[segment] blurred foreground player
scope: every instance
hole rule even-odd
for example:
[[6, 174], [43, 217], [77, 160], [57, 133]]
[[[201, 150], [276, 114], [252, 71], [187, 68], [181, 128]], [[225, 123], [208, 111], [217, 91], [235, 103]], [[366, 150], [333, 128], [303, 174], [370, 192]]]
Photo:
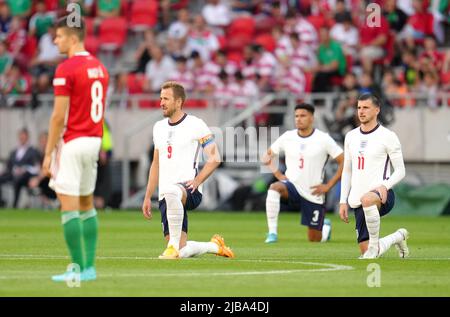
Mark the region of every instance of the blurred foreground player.
[[[49, 135], [43, 162], [43, 172], [51, 176], [49, 185], [56, 193], [61, 205], [61, 213], [65, 239], [73, 262], [80, 268], [80, 281], [96, 280], [95, 259], [98, 225], [96, 211], [93, 204], [93, 194], [95, 186], [97, 173], [97, 166], [103, 131], [103, 124], [105, 101], [109, 77], [108, 72], [101, 62], [87, 52], [84, 46], [85, 27], [84, 22], [80, 19], [78, 25], [64, 16], [57, 23], [55, 43], [62, 54], [67, 54], [68, 58], [57, 67], [53, 83], [55, 96], [54, 106], [48, 129]], [[68, 271], [60, 275], [52, 276], [53, 281], [62, 282], [73, 278], [74, 271]]]

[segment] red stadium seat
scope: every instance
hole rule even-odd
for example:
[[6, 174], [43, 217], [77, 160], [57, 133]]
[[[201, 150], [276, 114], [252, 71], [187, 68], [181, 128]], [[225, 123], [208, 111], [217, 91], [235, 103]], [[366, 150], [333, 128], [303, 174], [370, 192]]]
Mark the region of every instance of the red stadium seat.
[[274, 52], [276, 47], [276, 42], [272, 35], [269, 33], [264, 33], [266, 34], [262, 34], [256, 37], [254, 42], [264, 47], [267, 51], [272, 52]]
[[206, 108], [208, 104], [207, 100], [197, 99], [187, 99], [184, 105], [185, 108]]
[[86, 33], [87, 36], [92, 35], [94, 35], [95, 31], [94, 20], [94, 18], [86, 17], [84, 20], [85, 23]]
[[85, 41], [85, 47], [87, 51], [91, 54], [95, 56], [97, 55], [100, 44], [99, 40], [94, 36], [92, 35], [87, 35]]
[[125, 43], [127, 31], [127, 22], [125, 18], [121, 17], [111, 17], [103, 20], [100, 25], [99, 32], [100, 47], [101, 49], [113, 51], [118, 49]]
[[154, 0], [137, 0], [132, 2], [130, 21], [130, 28], [135, 31], [142, 31], [146, 29], [150, 28], [156, 25], [158, 17], [158, 2]]
[[251, 38], [254, 34], [255, 30], [255, 22], [253, 18], [251, 17], [239, 17], [235, 19], [234, 19], [231, 24], [227, 27], [227, 37], [229, 38], [233, 37], [237, 35], [244, 35]]
[[[136, 95], [143, 94], [145, 93], [143, 89], [143, 84], [145, 80], [145, 75], [140, 73], [135, 73], [137, 74], [128, 74], [128, 90], [130, 95]], [[154, 108], [159, 106], [159, 100], [157, 104], [156, 105], [155, 101], [147, 100], [140, 100], [138, 104], [140, 109], [141, 108]]]

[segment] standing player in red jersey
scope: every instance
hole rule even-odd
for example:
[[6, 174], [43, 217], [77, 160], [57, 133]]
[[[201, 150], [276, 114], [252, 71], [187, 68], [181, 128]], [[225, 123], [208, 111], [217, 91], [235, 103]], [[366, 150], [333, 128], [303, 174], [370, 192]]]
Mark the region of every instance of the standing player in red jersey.
[[107, 71], [100, 61], [86, 51], [84, 47], [85, 27], [81, 18], [78, 25], [67, 17], [63, 17], [57, 23], [55, 43], [62, 54], [67, 54], [68, 58], [57, 67], [53, 82], [55, 98], [53, 111], [49, 125], [49, 136], [42, 168], [47, 175], [51, 176], [50, 187], [54, 189], [61, 204], [62, 221], [66, 243], [70, 252], [73, 265], [64, 274], [52, 276], [52, 280], [59, 282], [72, 280], [79, 267], [80, 275], [76, 275], [81, 281], [96, 280], [95, 257], [97, 238], [97, 214], [93, 204], [93, 195], [97, 174], [97, 164], [103, 131], [103, 120], [109, 76]]

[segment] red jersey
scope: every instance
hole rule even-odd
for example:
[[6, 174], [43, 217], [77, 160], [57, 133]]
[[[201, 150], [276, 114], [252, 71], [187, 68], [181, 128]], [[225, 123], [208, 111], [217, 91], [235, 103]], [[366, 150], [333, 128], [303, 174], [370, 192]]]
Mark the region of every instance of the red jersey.
[[80, 137], [102, 137], [103, 133], [103, 116], [105, 108], [105, 102], [109, 78], [109, 74], [103, 64], [93, 56], [86, 52], [79, 52], [59, 65], [56, 70], [53, 82], [55, 96], [66, 96], [70, 97], [70, 103], [66, 120], [66, 125], [63, 137], [65, 143], [71, 140]]

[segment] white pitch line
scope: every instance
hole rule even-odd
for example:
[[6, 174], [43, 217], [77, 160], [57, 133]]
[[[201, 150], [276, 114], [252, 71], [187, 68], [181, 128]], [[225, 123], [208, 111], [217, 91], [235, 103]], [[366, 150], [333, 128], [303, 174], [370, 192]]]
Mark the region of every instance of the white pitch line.
[[[0, 254], [0, 259], [11, 260], [40, 260], [63, 259], [69, 259], [69, 256], [53, 255], [44, 255], [22, 254]], [[158, 257], [127, 256], [97, 256], [96, 259], [101, 260], [159, 260]], [[253, 262], [267, 262], [290, 263], [299, 263], [294, 260], [286, 259], [287, 260], [277, 259], [232, 259], [233, 262], [237, 261], [246, 262], [246, 261]], [[401, 260], [413, 261], [411, 260], [426, 261], [450, 261], [450, 258], [440, 258], [418, 257], [412, 257]], [[358, 257], [352, 257], [350, 258], [337, 258], [334, 260], [356, 260]], [[304, 260], [323, 260], [323, 258], [304, 258]], [[191, 260], [199, 260], [202, 258], [187, 258], [182, 261]], [[394, 258], [384, 258], [387, 259], [396, 259]]]
[[[327, 263], [308, 262], [287, 260], [287, 261], [280, 260], [260, 259], [250, 260], [252, 259], [244, 259], [242, 260], [233, 260], [232, 262], [238, 261], [242, 262], [265, 263], [285, 263], [314, 266], [320, 266], [323, 268], [311, 269], [301, 269], [281, 270], [259, 271], [227, 272], [203, 272], [159, 273], [142, 273], [136, 274], [128, 273], [106, 274], [99, 274], [99, 277], [145, 277], [163, 277], [186, 276], [234, 276], [257, 275], [273, 275], [309, 272], [324, 272], [348, 270], [353, 270], [354, 268], [350, 266]], [[13, 260], [22, 259], [66, 259], [69, 257], [63, 256], [47, 256], [25, 255], [7, 255]], [[48, 276], [38, 274], [26, 275], [20, 274], [22, 275], [0, 275], [0, 279], [4, 280], [13, 279], [37, 279], [48, 278]], [[117, 259], [117, 257], [97, 257], [100, 259]], [[135, 259], [135, 257], [121, 257], [119, 258]], [[142, 258], [140, 259], [152, 260], [158, 258]], [[0, 258], [5, 259], [5, 255], [0, 255]]]
[[[235, 276], [258, 275], [275, 275], [309, 272], [327, 272], [334, 271], [353, 270], [354, 268], [350, 266], [340, 265], [328, 263], [300, 262], [291, 262], [293, 263], [305, 265], [325, 266], [325, 268], [313, 269], [304, 269], [282, 270], [258, 271], [228, 272], [196, 272], [174, 273], [144, 273], [134, 274], [128, 273], [106, 274], [99, 274], [99, 278], [105, 277], [120, 278], [128, 277], [126, 278], [153, 277], [184, 277], [191, 276], [189, 277], [198, 276]], [[0, 276], [0, 279], [6, 280], [15, 279], [37, 279], [48, 278], [48, 275], [42, 275], [35, 274], [31, 275], [4, 275]]]

